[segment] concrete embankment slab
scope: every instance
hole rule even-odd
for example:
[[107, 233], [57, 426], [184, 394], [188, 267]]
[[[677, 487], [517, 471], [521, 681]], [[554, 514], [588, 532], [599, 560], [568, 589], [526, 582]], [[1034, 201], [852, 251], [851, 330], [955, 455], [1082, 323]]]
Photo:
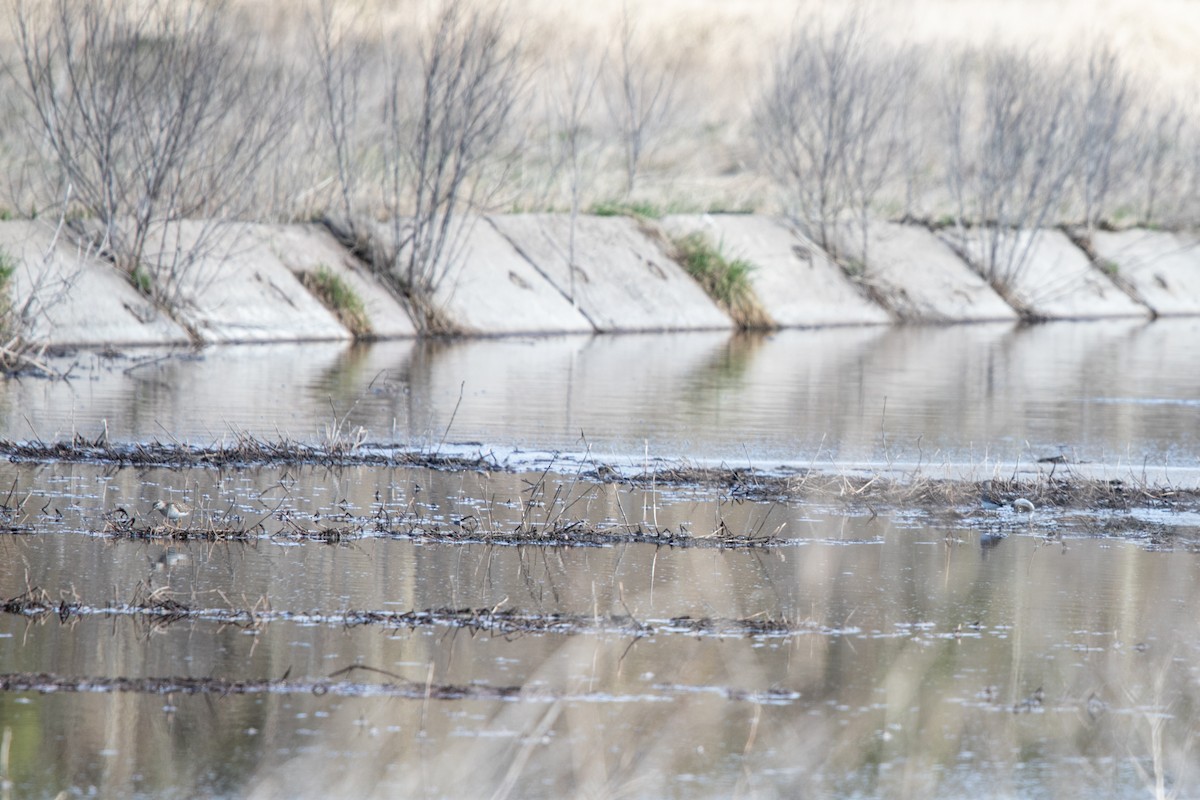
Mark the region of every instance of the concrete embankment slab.
[[[213, 343], [330, 340], [350, 339], [353, 335], [304, 286], [276, 254], [268, 225], [230, 224], [204, 242], [181, 283], [178, 317], [205, 342]], [[183, 222], [178, 229], [178, 246], [186, 252], [202, 238], [205, 223]]]
[[54, 228], [37, 221], [0, 222], [0, 248], [13, 260], [15, 269], [11, 280], [14, 306], [25, 311], [28, 326], [24, 333], [30, 341], [57, 346], [86, 346], [176, 344], [189, 342], [189, 336], [183, 328], [168, 318], [134, 289], [125, 276], [105, 262], [92, 258], [74, 246], [64, 231], [56, 240]]
[[[1012, 244], [1018, 253], [1028, 252], [1028, 260], [1008, 272], [1007, 300], [1022, 313], [1031, 317], [1045, 319], [1080, 319], [1110, 317], [1144, 317], [1149, 315], [1149, 309], [1135, 301], [1092, 264], [1088, 256], [1061, 231], [1046, 229], [1037, 232], [1023, 231], [1016, 233]], [[967, 231], [964, 243], [955, 244], [978, 264], [984, 240], [980, 231]], [[952, 241], [958, 234], [948, 230], [944, 235]]]
[[567, 214], [500, 215], [489, 219], [498, 231], [569, 299], [573, 297], [577, 306], [597, 330], [611, 332], [723, 329], [732, 327], [732, 322], [681, 267], [673, 261], [628, 218], [583, 216], [577, 218], [574, 239], [574, 270], [571, 266], [571, 218]]
[[455, 323], [467, 330], [486, 334], [547, 333], [592, 333], [595, 329], [582, 312], [549, 280], [542, 274], [486, 219], [473, 220], [461, 256], [435, 292], [435, 301]]
[[[468, 334], [495, 335], [568, 333], [592, 333], [595, 329], [583, 314], [503, 236], [492, 225], [486, 217], [462, 219], [460, 233], [451, 235], [445, 272], [436, 277], [436, 286], [431, 299], [432, 311], [454, 330]], [[376, 223], [371, 227], [378, 247], [386, 252], [397, 235], [390, 224]]]
[[1003, 321], [1016, 319], [1017, 313], [994, 289], [946, 244], [926, 228], [874, 219], [868, 224], [867, 250], [864, 256], [861, 232], [842, 227], [837, 238], [840, 251], [862, 266], [861, 280], [870, 289], [875, 298], [901, 320], [925, 322]]
[[760, 215], [705, 215], [673, 215], [662, 219], [662, 225], [671, 236], [684, 236], [701, 232], [727, 258], [741, 258], [755, 265], [749, 277], [760, 304], [777, 326], [792, 327], [885, 323], [891, 319], [886, 311], [868, 298], [818, 246], [794, 230], [784, 220]]
[[1200, 242], [1174, 233], [1143, 230], [1129, 230], [1118, 232], [1095, 232], [1091, 238], [1096, 257], [1116, 268], [1120, 280], [1128, 282], [1138, 298], [1160, 316], [1200, 314]]
[[371, 327], [371, 335], [380, 338], [399, 338], [416, 336], [416, 329], [408, 312], [381, 281], [357, 258], [349, 252], [323, 227], [311, 225], [270, 225], [260, 227], [275, 257], [303, 281], [303, 276], [324, 267], [343, 281], [361, 300]]

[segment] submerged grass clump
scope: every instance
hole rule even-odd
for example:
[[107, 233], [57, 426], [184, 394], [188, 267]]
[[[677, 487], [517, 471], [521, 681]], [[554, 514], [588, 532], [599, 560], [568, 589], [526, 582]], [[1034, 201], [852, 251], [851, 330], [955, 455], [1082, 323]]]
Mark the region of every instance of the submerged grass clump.
[[697, 232], [674, 239], [675, 258], [701, 285], [708, 294], [742, 329], [760, 329], [773, 327], [773, 323], [761, 306], [750, 282], [750, 275], [757, 268], [746, 259], [728, 258], [703, 233]]
[[320, 300], [356, 338], [366, 338], [372, 335], [372, 328], [362, 300], [354, 290], [339, 276], [322, 263], [315, 271], [303, 273], [303, 285]]

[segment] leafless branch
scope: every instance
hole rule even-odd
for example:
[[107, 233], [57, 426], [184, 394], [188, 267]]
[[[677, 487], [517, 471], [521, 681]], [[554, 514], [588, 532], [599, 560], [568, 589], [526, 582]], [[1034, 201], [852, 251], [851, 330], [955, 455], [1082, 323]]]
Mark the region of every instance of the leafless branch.
[[[501, 147], [522, 88], [517, 46], [506, 39], [502, 11], [474, 9], [461, 0], [448, 0], [419, 49], [420, 88], [415, 109], [410, 112], [405, 103], [407, 74], [403, 68], [395, 69], [387, 107], [388, 143], [384, 153], [385, 173], [389, 178], [394, 269], [410, 292], [430, 296], [459, 256], [469, 224], [465, 212], [483, 207], [499, 183], [484, 184], [484, 171]], [[399, 213], [409, 207], [411, 216]]]
[[569, 287], [569, 299], [576, 302], [576, 230], [582, 202], [582, 195], [585, 185], [585, 162], [589, 153], [594, 150], [588, 118], [588, 113], [605, 64], [604, 57], [588, 46], [583, 44], [573, 49], [571, 62], [559, 64], [560, 80], [551, 98], [559, 159], [568, 171], [570, 202], [570, 220], [567, 256], [570, 274]]
[[614, 69], [605, 97], [609, 113], [619, 132], [624, 158], [627, 197], [632, 195], [643, 159], [656, 143], [674, 109], [679, 65], [661, 63], [650, 57], [647, 47], [638, 43], [636, 22], [626, 2], [623, 6], [617, 42], [617, 56], [612, 62]]
[[79, 208], [89, 221], [75, 230], [90, 237], [144, 291], [169, 306], [179, 303], [185, 279], [196, 261], [191, 252], [165, 246], [153, 252], [153, 237], [173, 237], [168, 228], [184, 219], [197, 218], [218, 221], [230, 215], [286, 125], [287, 83], [255, 63], [251, 40], [235, 38], [226, 31], [223, 0], [152, 0], [134, 5], [117, 0], [51, 0], [38, 4], [18, 0], [16, 23], [19, 57], [34, 125]]
[[[1078, 164], [1076, 124], [1080, 117], [1077, 98], [1065, 69], [1028, 53], [990, 51], [980, 57], [967, 53], [955, 62], [942, 97], [950, 165], [946, 180], [956, 203], [960, 245], [984, 275], [998, 290], [1006, 291], [1026, 269], [1040, 229], [1053, 220]], [[981, 72], [978, 91], [973, 91], [972, 74], [977, 63]], [[1034, 235], [1020, 236], [1022, 229]], [[967, 226], [976, 226], [968, 235]]]
[[877, 42], [870, 34], [860, 9], [830, 27], [819, 21], [797, 29], [775, 61], [769, 85], [756, 110], [755, 127], [765, 164], [785, 191], [799, 223], [827, 250], [837, 252], [836, 228], [843, 213], [851, 210], [861, 225], [865, 244], [867, 212], [877, 192], [893, 169], [898, 141], [895, 127], [898, 96], [907, 79], [907, 58]]

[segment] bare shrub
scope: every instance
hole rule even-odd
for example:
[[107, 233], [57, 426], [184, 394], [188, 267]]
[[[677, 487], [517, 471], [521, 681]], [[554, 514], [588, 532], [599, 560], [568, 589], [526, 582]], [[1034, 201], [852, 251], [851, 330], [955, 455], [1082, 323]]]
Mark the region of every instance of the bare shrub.
[[30, 247], [23, 253], [14, 253], [0, 248], [0, 370], [13, 371], [31, 368], [48, 375], [58, 375], [42, 358], [49, 346], [51, 311], [73, 291], [82, 271], [82, 261], [90, 255], [81, 251], [73, 265], [61, 260], [58, 248], [65, 220], [60, 216], [44, 249]]
[[568, 296], [572, 303], [576, 303], [576, 233], [586, 180], [585, 160], [594, 155], [595, 138], [588, 122], [588, 113], [605, 65], [605, 57], [585, 45], [574, 49], [572, 62], [560, 64], [560, 80], [551, 93], [556, 147], [555, 169], [566, 171], [570, 198], [570, 220], [568, 240], [569, 289]]
[[[13, 284], [18, 265], [13, 256], [5, 251], [0, 251], [0, 370], [11, 373], [31, 366], [51, 375], [52, 371], [42, 360], [47, 346], [28, 334], [28, 318], [36, 313], [35, 307], [40, 305], [44, 296], [41, 285], [35, 286], [28, 301], [18, 305], [13, 296]], [[38, 278], [48, 274], [43, 272]]]
[[1084, 227], [1091, 231], [1113, 215], [1108, 203], [1118, 183], [1121, 156], [1127, 154], [1128, 126], [1132, 103], [1132, 82], [1114, 50], [1104, 45], [1097, 45], [1091, 50], [1084, 73], [1077, 82], [1081, 96], [1078, 100], [1079, 116], [1076, 124], [1078, 167], [1074, 177], [1075, 189], [1081, 208]]
[[420, 91], [415, 109], [408, 109], [404, 102], [408, 76], [403, 66], [395, 71], [386, 113], [388, 142], [384, 151], [385, 173], [388, 177], [393, 268], [411, 293], [428, 296], [434, 292], [458, 257], [469, 225], [463, 213], [484, 207], [503, 181], [485, 181], [485, 173], [501, 150], [521, 87], [517, 47], [505, 40], [503, 15], [497, 10], [474, 10], [458, 0], [448, 1], [419, 48]]
[[[36, 5], [19, 0], [16, 17], [19, 58], [34, 126], [85, 224], [77, 232], [89, 231], [93, 243], [155, 300], [170, 306], [179, 303], [184, 282], [199, 261], [197, 253], [210, 246], [221, 221], [231, 214], [284, 126], [283, 89], [273, 75], [255, 79], [254, 51], [247, 40], [236, 41], [224, 28], [225, 2], [150, 0], [135, 5], [118, 0], [50, 0]], [[188, 248], [179, 248], [171, 226], [186, 218], [212, 221]]]
[[363, 139], [359, 112], [363, 101], [362, 88], [364, 72], [367, 65], [366, 45], [361, 39], [352, 35], [344, 26], [339, 27], [335, 19], [334, 0], [321, 0], [317, 14], [309, 19], [309, 39], [314, 56], [319, 92], [318, 115], [319, 125], [333, 158], [342, 224], [353, 239], [360, 235], [356, 229], [357, 201], [361, 180]]
[[[1078, 118], [1077, 96], [1067, 70], [1028, 53], [996, 51], [979, 55], [968, 53], [955, 60], [944, 86], [943, 107], [948, 154], [947, 183], [956, 206], [957, 240], [961, 250], [992, 285], [1005, 294], [1027, 267], [1041, 228], [1054, 220], [1078, 164], [1077, 137], [1074, 127]], [[977, 91], [971, 80], [978, 64], [979, 84]]]
[[664, 63], [651, 57], [648, 46], [638, 42], [636, 24], [626, 3], [622, 8], [621, 24], [618, 31], [616, 50], [605, 96], [610, 115], [617, 128], [624, 158], [626, 198], [633, 194], [642, 162], [661, 136], [674, 109], [678, 76], [678, 65]]
[[1137, 121], [1130, 149], [1133, 157], [1132, 174], [1136, 176], [1137, 185], [1135, 189], [1138, 222], [1145, 226], [1156, 224], [1159, 220], [1162, 197], [1184, 181], [1188, 167], [1180, 144], [1191, 127], [1188, 116], [1179, 103], [1173, 100], [1161, 103], [1143, 102], [1137, 110]]
[[941, 184], [941, 175], [930, 166], [942, 162], [939, 132], [929, 120], [936, 119], [936, 104], [937, 90], [931, 83], [930, 70], [926, 69], [915, 51], [909, 51], [904, 67], [906, 76], [896, 101], [895, 136], [896, 158], [903, 187], [902, 220], [909, 220], [925, 217], [927, 207], [931, 201], [931, 183]]
[[910, 58], [876, 40], [868, 30], [862, 12], [852, 12], [831, 28], [819, 22], [796, 30], [775, 61], [767, 91], [755, 110], [755, 129], [765, 165], [786, 193], [787, 201], [803, 230], [835, 256], [838, 249], [837, 227], [846, 211], [860, 225], [865, 259], [867, 214], [878, 192], [893, 169], [899, 140], [895, 128], [901, 90], [911, 78], [909, 72]]
[[[350, 235], [368, 251], [375, 269], [393, 282], [418, 313], [434, 314], [429, 300], [460, 257], [476, 211], [487, 208], [507, 179], [505, 149], [524, 78], [519, 62], [519, 44], [505, 35], [505, 13], [491, 6], [476, 7], [463, 0], [446, 0], [415, 45], [400, 39], [385, 43], [389, 52], [381, 126], [363, 130], [358, 123], [360, 82], [366, 61], [362, 43], [333, 26], [329, 2], [324, 3], [311, 32], [323, 98], [321, 124], [334, 149], [340, 200]], [[379, 198], [387, 223], [367, 230], [362, 225], [356, 199], [364, 195]]]

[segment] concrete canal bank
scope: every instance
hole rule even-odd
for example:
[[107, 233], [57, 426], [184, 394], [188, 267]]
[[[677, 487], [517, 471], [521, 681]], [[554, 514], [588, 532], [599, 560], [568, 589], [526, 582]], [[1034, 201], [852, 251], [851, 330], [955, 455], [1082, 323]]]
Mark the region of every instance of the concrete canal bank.
[[[1200, 314], [1200, 247], [1185, 235], [1143, 230], [1095, 233], [1084, 250], [1059, 230], [1043, 231], [1032, 244], [1026, 265], [1003, 292], [998, 292], [967, 262], [978, 240], [954, 241], [946, 232], [882, 221], [871, 226], [865, 254], [856, 236], [838, 243], [851, 268], [843, 267], [782, 219], [752, 215], [679, 215], [642, 223], [626, 217], [580, 217], [574, 225], [566, 214], [530, 214], [478, 218], [430, 302], [449, 328], [471, 335], [490, 335], [731, 329], [734, 322], [671, 255], [671, 238], [700, 232], [725, 256], [750, 262], [749, 284], [767, 318], [777, 327], [977, 322], [987, 320], [1125, 318]], [[218, 246], [207, 249], [191, 266], [171, 309], [153, 303], [110, 264], [77, 248], [66, 235], [36, 221], [0, 222], [0, 247], [13, 270], [9, 285], [14, 308], [24, 312], [27, 339], [55, 346], [125, 346], [231, 342], [349, 340], [356, 334], [308, 288], [313, 272], [332, 274], [359, 299], [372, 337], [395, 338], [418, 336], [421, 324], [406, 300], [320, 225], [232, 225]]]

